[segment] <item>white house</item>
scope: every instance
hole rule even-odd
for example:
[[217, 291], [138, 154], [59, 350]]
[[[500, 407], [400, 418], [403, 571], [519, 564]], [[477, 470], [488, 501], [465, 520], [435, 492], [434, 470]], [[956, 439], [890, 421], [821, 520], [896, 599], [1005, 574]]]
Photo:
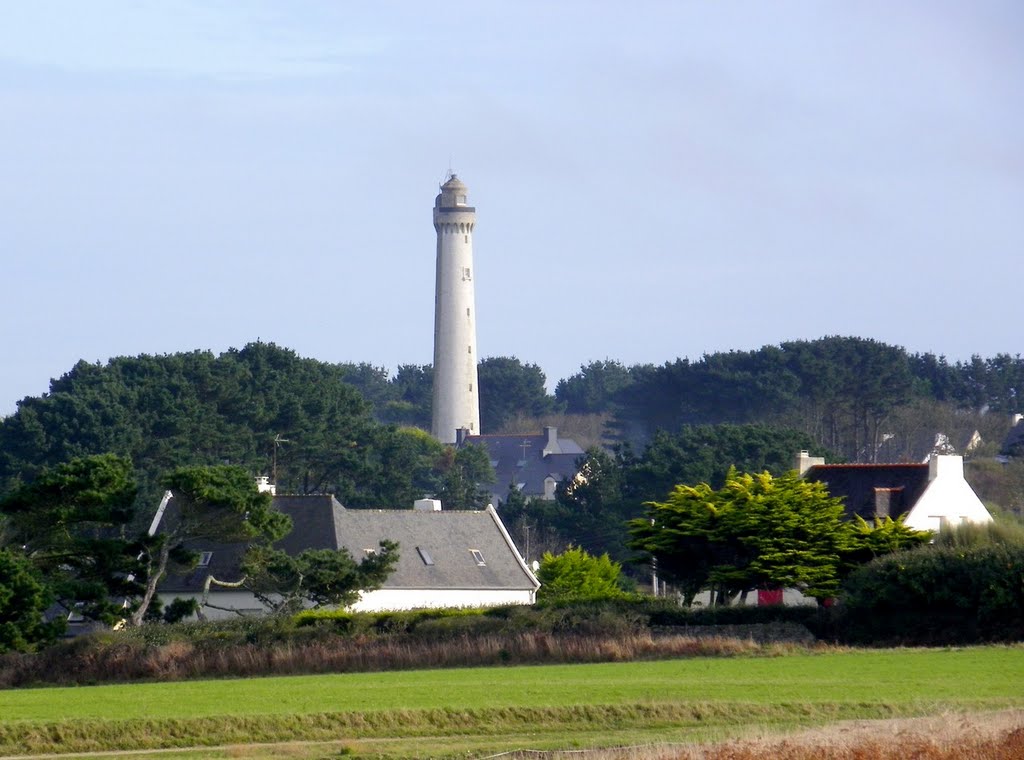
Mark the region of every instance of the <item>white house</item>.
[[[480, 511], [443, 511], [436, 500], [420, 500], [413, 510], [346, 509], [332, 495], [274, 496], [275, 507], [292, 518], [293, 530], [275, 546], [295, 555], [305, 549], [346, 549], [357, 561], [378, 548], [382, 539], [399, 543], [398, 565], [380, 589], [365, 592], [352, 610], [372, 611], [454, 607], [483, 607], [533, 603], [540, 584], [518, 551], [493, 507]], [[239, 544], [191, 546], [201, 554], [200, 565], [189, 574], [165, 579], [158, 591], [165, 604], [176, 598], [193, 598], [201, 603], [203, 616], [212, 619], [265, 612], [263, 605], [241, 585], [240, 561], [245, 547]]]
[[926, 464], [840, 464], [826, 465], [823, 458], [809, 456], [803, 450], [796, 458], [796, 468], [804, 478], [827, 484], [830, 495], [843, 498], [848, 514], [856, 514], [870, 522], [875, 518], [906, 516], [903, 522], [913, 529], [935, 531], [965, 523], [984, 523], [993, 520], [990, 514], [964, 477], [963, 458], [958, 455], [932, 455]]

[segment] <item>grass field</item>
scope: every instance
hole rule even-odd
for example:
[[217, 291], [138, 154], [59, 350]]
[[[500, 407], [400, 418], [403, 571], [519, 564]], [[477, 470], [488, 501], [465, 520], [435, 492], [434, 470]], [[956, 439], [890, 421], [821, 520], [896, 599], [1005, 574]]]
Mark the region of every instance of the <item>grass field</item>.
[[[700, 658], [671, 661], [416, 671], [0, 691], [0, 754], [141, 749], [254, 742], [287, 743], [287, 757], [336, 755], [339, 750], [382, 756], [454, 756], [524, 747], [544, 748], [723, 738], [760, 726], [784, 728], [841, 719], [933, 714], [943, 710], [970, 711], [1024, 706], [1024, 647], [978, 647], [961, 649], [822, 652], [767, 658]], [[207, 750], [190, 756], [219, 757], [238, 751]], [[246, 755], [284, 751], [282, 744], [264, 751], [252, 746]], [[332, 745], [294, 744], [308, 739]]]

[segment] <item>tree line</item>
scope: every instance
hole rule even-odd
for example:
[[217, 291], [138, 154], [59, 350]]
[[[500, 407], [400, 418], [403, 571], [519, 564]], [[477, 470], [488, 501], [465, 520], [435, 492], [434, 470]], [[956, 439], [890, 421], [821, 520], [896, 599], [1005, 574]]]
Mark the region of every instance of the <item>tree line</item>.
[[47, 395], [23, 399], [14, 414], [0, 421], [0, 496], [35, 479], [41, 471], [81, 457], [110, 453], [131, 459], [140, 497], [153, 513], [164, 489], [159, 480], [168, 472], [183, 466], [230, 464], [273, 477], [283, 493], [334, 493], [347, 507], [406, 508], [426, 493], [439, 496], [452, 508], [478, 508], [486, 504], [486, 494], [476, 486], [492, 477], [487, 454], [473, 446], [454, 452], [417, 427], [384, 423], [374, 414], [375, 404], [387, 406], [372, 394], [373, 383], [365, 367], [331, 364], [297, 356], [294, 352], [271, 344], [255, 343], [217, 355], [204, 351], [157, 356], [119, 357], [103, 365], [80, 362], [52, 384]]

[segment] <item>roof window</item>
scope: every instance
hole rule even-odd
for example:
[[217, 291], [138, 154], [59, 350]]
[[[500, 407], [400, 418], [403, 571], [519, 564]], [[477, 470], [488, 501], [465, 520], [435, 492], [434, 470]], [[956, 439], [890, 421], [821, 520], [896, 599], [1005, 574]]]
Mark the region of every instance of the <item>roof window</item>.
[[200, 553], [200, 556], [197, 565], [199, 567], [208, 567], [212, 559], [212, 552], [205, 551]]
[[486, 566], [485, 560], [482, 554], [479, 550], [475, 549], [470, 549], [470, 552], [478, 566]]
[[432, 566], [435, 564], [428, 550], [417, 545], [416, 550], [424, 564], [428, 566]]

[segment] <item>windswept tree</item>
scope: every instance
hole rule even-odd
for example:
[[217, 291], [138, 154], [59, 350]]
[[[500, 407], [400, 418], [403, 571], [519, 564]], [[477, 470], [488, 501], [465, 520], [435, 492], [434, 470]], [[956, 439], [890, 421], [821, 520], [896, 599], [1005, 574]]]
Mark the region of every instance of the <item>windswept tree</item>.
[[172, 562], [194, 568], [199, 556], [188, 549], [190, 542], [206, 540], [221, 543], [248, 542], [272, 542], [282, 537], [290, 530], [291, 522], [287, 516], [273, 509], [271, 494], [259, 491], [252, 477], [243, 468], [226, 465], [178, 468], [161, 481], [173, 496], [156, 534], [147, 541], [142, 555], [147, 583], [142, 599], [131, 619], [132, 625], [140, 625], [162, 579]]
[[247, 551], [241, 567], [246, 576], [242, 585], [249, 590], [265, 605], [276, 612], [287, 613], [294, 612], [307, 606], [347, 606], [357, 601], [361, 593], [379, 588], [395, 568], [399, 556], [397, 543], [382, 540], [377, 550], [357, 563], [347, 550], [307, 550], [293, 556], [264, 545], [257, 545]]

